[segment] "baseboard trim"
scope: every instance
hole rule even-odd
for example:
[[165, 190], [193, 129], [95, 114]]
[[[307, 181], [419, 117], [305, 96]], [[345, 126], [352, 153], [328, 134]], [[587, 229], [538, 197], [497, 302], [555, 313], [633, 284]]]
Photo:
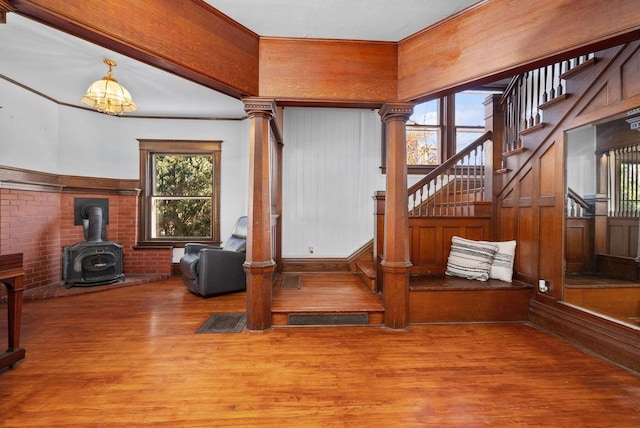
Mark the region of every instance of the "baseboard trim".
[[529, 310], [529, 322], [542, 330], [549, 332], [562, 338], [573, 344], [640, 374], [640, 331], [608, 319], [590, 313], [560, 302], [548, 304], [531, 299]]
[[348, 272], [352, 270], [349, 262], [347, 259], [333, 258], [290, 258], [282, 260], [282, 272]]
[[348, 272], [355, 271], [355, 261], [361, 258], [366, 258], [371, 259], [371, 255], [373, 247], [373, 241], [371, 240], [345, 258], [282, 258], [282, 272]]

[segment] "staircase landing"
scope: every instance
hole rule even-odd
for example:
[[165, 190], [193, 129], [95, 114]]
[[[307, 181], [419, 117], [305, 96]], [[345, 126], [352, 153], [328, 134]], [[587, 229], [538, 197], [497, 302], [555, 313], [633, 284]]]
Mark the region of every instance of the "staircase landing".
[[329, 273], [323, 272], [313, 273], [306, 272], [302, 273], [285, 273], [281, 274], [274, 285], [272, 307], [272, 326], [303, 325], [381, 325], [384, 321], [384, 309], [381, 296], [372, 292], [356, 272], [349, 272]]

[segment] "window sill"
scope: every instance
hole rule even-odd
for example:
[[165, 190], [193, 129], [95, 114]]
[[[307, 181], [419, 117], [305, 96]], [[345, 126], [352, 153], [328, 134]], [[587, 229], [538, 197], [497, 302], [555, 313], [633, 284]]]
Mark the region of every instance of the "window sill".
[[136, 249], [147, 249], [154, 248], [152, 249], [171, 248], [183, 248], [186, 243], [199, 243], [209, 245], [220, 245], [222, 242], [217, 242], [210, 240], [200, 240], [195, 239], [191, 240], [171, 241], [138, 241], [133, 248]]
[[158, 249], [170, 249], [174, 247], [174, 244], [171, 242], [165, 242], [143, 241], [138, 241], [133, 247], [134, 250]]

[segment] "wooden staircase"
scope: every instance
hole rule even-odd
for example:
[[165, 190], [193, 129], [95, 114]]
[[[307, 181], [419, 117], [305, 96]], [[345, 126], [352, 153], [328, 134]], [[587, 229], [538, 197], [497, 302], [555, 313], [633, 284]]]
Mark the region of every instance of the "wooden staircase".
[[543, 142], [558, 130], [558, 126], [567, 116], [578, 101], [576, 97], [586, 91], [595, 78], [579, 79], [577, 84], [569, 80], [593, 68], [598, 61], [597, 55], [592, 53], [536, 69], [514, 77], [511, 81], [501, 100], [504, 116], [504, 137], [502, 157], [503, 161], [497, 172], [508, 176], [506, 181], [514, 174], [519, 172], [524, 165], [534, 156], [534, 152], [543, 149]]

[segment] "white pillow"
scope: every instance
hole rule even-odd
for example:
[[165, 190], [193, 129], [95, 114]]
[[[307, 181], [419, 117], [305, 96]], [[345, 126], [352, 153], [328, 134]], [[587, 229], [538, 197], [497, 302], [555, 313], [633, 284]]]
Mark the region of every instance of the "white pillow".
[[498, 249], [494, 256], [490, 270], [490, 279], [496, 279], [507, 282], [512, 282], [514, 259], [516, 247], [516, 240], [511, 241], [497, 242], [490, 242], [493, 244], [497, 245]]
[[490, 276], [491, 265], [498, 248], [494, 243], [470, 240], [455, 236], [452, 239], [451, 248], [445, 273], [446, 275], [478, 280], [483, 281], [487, 281]]

